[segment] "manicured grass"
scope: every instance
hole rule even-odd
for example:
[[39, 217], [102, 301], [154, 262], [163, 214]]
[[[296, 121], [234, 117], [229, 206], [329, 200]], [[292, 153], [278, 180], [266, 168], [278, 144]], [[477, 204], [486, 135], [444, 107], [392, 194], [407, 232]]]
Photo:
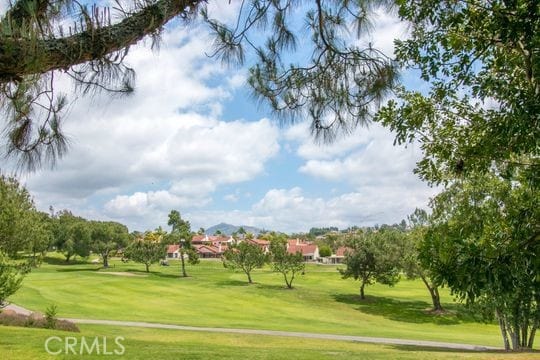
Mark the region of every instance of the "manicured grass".
[[[255, 360], [264, 359], [305, 360], [328, 359], [411, 359], [415, 360], [448, 359], [497, 359], [514, 360], [539, 359], [538, 353], [507, 354], [502, 352], [487, 352], [483, 353], [400, 346], [392, 346], [336, 341], [246, 335], [198, 333], [170, 330], [142, 329], [81, 325], [81, 333], [72, 333], [50, 330], [8, 327], [0, 326], [0, 346], [2, 359], [17, 360], [111, 358], [136, 360], [181, 359], [219, 360], [234, 359], [246, 359]], [[100, 356], [94, 348], [90, 356], [84, 349], [80, 356], [80, 345], [76, 346], [77, 355], [48, 355], [45, 349], [45, 340], [53, 335], [62, 339], [66, 336], [75, 336], [79, 345], [83, 337], [90, 343], [98, 336], [100, 344]], [[103, 355], [103, 336], [108, 340], [107, 352], [121, 351], [113, 341], [117, 335], [125, 338], [120, 341], [126, 351], [121, 355]], [[52, 340], [49, 347], [51, 351], [65, 350], [65, 340]]]
[[501, 346], [499, 331], [496, 325], [478, 323], [461, 311], [447, 292], [443, 291], [443, 305], [452, 311], [451, 315], [438, 316], [425, 312], [430, 306], [429, 295], [420, 281], [403, 281], [393, 288], [381, 285], [367, 287], [368, 300], [362, 302], [358, 296], [358, 283], [351, 280], [342, 280], [334, 266], [308, 266], [306, 274], [297, 278], [294, 291], [285, 289], [281, 277], [267, 269], [257, 270], [253, 276], [256, 284], [248, 285], [244, 274], [231, 272], [216, 261], [204, 261], [188, 268], [189, 278], [179, 278], [179, 265], [172, 261], [170, 267], [153, 266], [148, 276], [130, 277], [110, 275], [102, 272], [128, 272], [146, 276], [141, 265], [113, 260], [110, 270], [98, 270], [100, 265], [90, 264], [67, 265], [53, 259], [27, 276], [20, 291], [10, 300], [29, 309], [43, 312], [50, 304], [56, 304], [62, 317], [143, 321], [187, 325], [282, 330], [427, 340]]

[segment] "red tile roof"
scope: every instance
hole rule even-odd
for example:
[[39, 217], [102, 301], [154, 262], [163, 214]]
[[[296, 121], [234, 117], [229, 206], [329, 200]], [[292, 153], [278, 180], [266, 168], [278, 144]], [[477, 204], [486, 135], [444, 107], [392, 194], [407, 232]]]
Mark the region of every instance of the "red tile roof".
[[349, 251], [353, 250], [347, 247], [340, 247], [336, 250], [336, 254], [335, 255], [340, 257], [344, 257], [348, 251]]
[[287, 250], [288, 252], [293, 254], [299, 252], [303, 255], [305, 256], [314, 254], [317, 248], [317, 245], [311, 244], [302, 244], [296, 245], [289, 245]]
[[173, 253], [179, 250], [179, 245], [168, 245], [167, 252], [168, 253]]

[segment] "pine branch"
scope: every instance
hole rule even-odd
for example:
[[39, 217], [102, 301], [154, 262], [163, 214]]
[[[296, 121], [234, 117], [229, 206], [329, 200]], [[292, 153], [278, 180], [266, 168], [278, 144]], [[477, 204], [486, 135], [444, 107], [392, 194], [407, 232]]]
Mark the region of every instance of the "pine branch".
[[55, 70], [68, 69], [75, 65], [102, 58], [108, 54], [127, 48], [147, 36], [156, 32], [169, 21], [177, 16], [186, 15], [204, 0], [159, 0], [154, 4], [143, 7], [140, 11], [133, 14], [116, 24], [95, 28], [88, 28], [76, 34], [62, 38], [42, 39], [14, 38], [8, 37], [0, 39], [0, 84], [19, 79], [27, 75], [42, 74]]

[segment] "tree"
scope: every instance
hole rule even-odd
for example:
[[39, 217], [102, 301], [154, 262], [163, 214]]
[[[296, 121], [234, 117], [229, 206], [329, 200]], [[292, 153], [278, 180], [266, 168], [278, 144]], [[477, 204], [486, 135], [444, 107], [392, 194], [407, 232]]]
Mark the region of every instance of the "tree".
[[[350, 37], [351, 23], [359, 36], [364, 35], [368, 27], [372, 8], [388, 1], [323, 1], [308, 2], [259, 0], [243, 3], [232, 28], [210, 18], [203, 0], [157, 0], [144, 2], [134, 1], [110, 9], [69, 1], [60, 3], [49, 0], [17, 0], [12, 3], [0, 20], [0, 102], [7, 116], [5, 141], [7, 148], [6, 155], [17, 158], [22, 166], [34, 168], [48, 161], [52, 162], [66, 152], [68, 144], [62, 130], [62, 117], [69, 99], [65, 95], [57, 94], [54, 84], [61, 72], [71, 77], [82, 94], [100, 90], [120, 93], [133, 91], [134, 71], [123, 62], [130, 46], [149, 36], [156, 42], [164, 25], [173, 19], [192, 20], [199, 10], [215, 36], [213, 55], [226, 62], [244, 63], [249, 49], [255, 58], [248, 81], [255, 95], [268, 103], [276, 114], [288, 118], [311, 118], [312, 133], [325, 139], [331, 139], [340, 131], [348, 133], [356, 126], [368, 122], [377, 105], [396, 81], [396, 72], [393, 62], [372, 46], [360, 47]], [[312, 36], [303, 36], [306, 42], [299, 51], [295, 51], [299, 34], [294, 28], [306, 25]], [[290, 64], [289, 59], [307, 59], [307, 61]], [[297, 21], [302, 13], [304, 21]], [[266, 41], [253, 41], [265, 37]]]
[[360, 281], [360, 298], [365, 300], [365, 286], [370, 285], [376, 282], [392, 286], [398, 282], [400, 278], [400, 252], [399, 235], [396, 231], [387, 230], [371, 231], [367, 230], [363, 232], [352, 236], [348, 241], [348, 245], [351, 249], [346, 255], [344, 262], [346, 269], [338, 269], [344, 279], [353, 277], [352, 278]]
[[92, 221], [91, 224], [92, 231], [91, 232], [91, 249], [102, 257], [103, 261], [103, 268], [109, 268], [109, 256], [126, 245], [129, 235], [128, 229], [125, 225], [115, 222]]
[[25, 272], [21, 266], [9, 260], [7, 256], [0, 249], [0, 307], [3, 307], [7, 298], [15, 293], [19, 288], [21, 284]]
[[91, 224], [83, 218], [75, 216], [68, 210], [64, 210], [57, 214], [54, 223], [54, 243], [58, 251], [62, 251], [66, 258], [66, 262], [69, 262], [72, 257], [77, 256], [85, 258], [90, 255], [92, 234]]
[[378, 116], [379, 120], [396, 132], [396, 143], [405, 143], [419, 140], [424, 156], [415, 170], [423, 179], [435, 183], [447, 183], [458, 177], [474, 172], [489, 172], [495, 167], [502, 173], [511, 173], [515, 167], [528, 172], [531, 180], [539, 184], [540, 154], [540, 69], [538, 35], [540, 31], [540, 7], [537, 2], [526, 0], [507, 1], [499, 0], [486, 2], [477, 0], [446, 2], [432, 0], [416, 1], [398, 0], [399, 15], [411, 25], [411, 38], [396, 43], [396, 52], [399, 63], [408, 67], [419, 69], [423, 80], [428, 81], [429, 92], [425, 93], [403, 89], [397, 92], [398, 99], [392, 101]]
[[169, 242], [173, 242], [180, 245], [179, 246], [182, 276], [187, 277], [187, 273], [185, 269], [185, 257], [187, 254], [190, 264], [196, 264], [199, 262], [198, 255], [191, 243], [193, 235], [191, 229], [189, 221], [183, 220], [180, 214], [177, 210], [171, 210], [168, 217], [168, 225], [172, 227], [172, 229], [169, 235]]
[[323, 245], [319, 247], [319, 255], [322, 257], [328, 257], [332, 255], [332, 249], [327, 245]]
[[164, 236], [158, 232], [146, 232], [144, 236], [134, 239], [128, 246], [125, 251], [125, 256], [133, 261], [144, 264], [147, 272], [149, 272], [149, 268], [151, 264], [156, 263], [166, 257], [166, 249], [165, 245], [162, 241]]
[[273, 270], [282, 274], [284, 278], [287, 288], [292, 289], [292, 285], [296, 275], [299, 272], [303, 273], [305, 269], [305, 264], [303, 256], [301, 252], [299, 252], [292, 254], [287, 251], [287, 243], [286, 239], [275, 238], [271, 240], [270, 247], [272, 266]]
[[19, 251], [28, 250], [31, 246], [30, 244], [33, 227], [39, 225], [40, 220], [35, 213], [35, 207], [28, 191], [14, 178], [6, 177], [0, 174], [0, 250], [12, 258], [17, 257]]
[[408, 278], [412, 279], [416, 278], [420, 278], [428, 290], [432, 299], [433, 311], [440, 312], [444, 311], [441, 303], [439, 291], [439, 284], [435, 282], [428, 269], [422, 265], [419, 256], [419, 248], [424, 240], [429, 227], [429, 218], [426, 211], [418, 208], [409, 216], [409, 230], [406, 235], [403, 250], [403, 265], [404, 271]]
[[33, 211], [28, 225], [29, 236], [28, 251], [30, 251], [32, 255], [32, 261], [34, 266], [38, 266], [40, 263], [42, 258], [49, 249], [53, 242], [54, 238], [53, 230], [54, 228], [54, 220], [46, 213], [37, 211]]
[[486, 174], [468, 178], [449, 187], [434, 199], [433, 220], [420, 249], [422, 263], [433, 275], [438, 283], [445, 283], [457, 297], [476, 309], [484, 319], [490, 321], [496, 317], [500, 326], [504, 345], [507, 350], [532, 349], [536, 331], [540, 324], [540, 232], [540, 193], [526, 181], [521, 182], [505, 180], [493, 174]]
[[242, 241], [230, 246], [224, 253], [222, 258], [224, 267], [234, 270], [236, 269], [240, 269], [248, 276], [248, 283], [252, 284], [251, 272], [256, 268], [261, 268], [268, 260], [268, 256], [264, 253], [263, 249], [256, 244], [248, 241]]

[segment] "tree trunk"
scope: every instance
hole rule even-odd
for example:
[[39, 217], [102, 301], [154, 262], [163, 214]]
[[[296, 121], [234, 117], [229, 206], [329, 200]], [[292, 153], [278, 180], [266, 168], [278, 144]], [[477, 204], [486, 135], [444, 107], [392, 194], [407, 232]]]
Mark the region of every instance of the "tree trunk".
[[148, 274], [149, 270], [149, 264], [145, 264], [146, 268], [146, 271]]
[[437, 286], [433, 286], [423, 275], [420, 275], [420, 277], [429, 291], [432, 301], [433, 307], [432, 311], [442, 311], [444, 310], [441, 304], [439, 291]]
[[536, 330], [536, 329], [538, 326], [538, 322], [535, 322], [535, 323], [532, 328], [530, 333], [528, 342], [527, 347], [532, 350], [533, 347]]
[[246, 272], [246, 274], [248, 278], [248, 283], [252, 284], [253, 283], [252, 280], [250, 273], [251, 272]]
[[506, 351], [509, 351], [510, 349], [510, 345], [507, 331], [504, 318], [502, 316], [498, 310], [497, 311], [497, 317], [499, 321], [499, 325], [503, 339], [504, 347]]
[[360, 287], [360, 297], [363, 301], [365, 298], [364, 288], [365, 286], [365, 282], [362, 282], [361, 286]]
[[181, 263], [182, 276], [185, 277], [187, 277], [187, 274], [185, 268], [184, 251], [180, 251]]
[[71, 259], [71, 254], [67, 254], [65, 255], [66, 257], [66, 261], [65, 259], [66, 263], [69, 263], [70, 257]]
[[102, 253], [103, 261], [103, 266], [104, 268], [108, 268], [109, 266], [108, 257], [108, 253], [104, 253], [103, 255]]

